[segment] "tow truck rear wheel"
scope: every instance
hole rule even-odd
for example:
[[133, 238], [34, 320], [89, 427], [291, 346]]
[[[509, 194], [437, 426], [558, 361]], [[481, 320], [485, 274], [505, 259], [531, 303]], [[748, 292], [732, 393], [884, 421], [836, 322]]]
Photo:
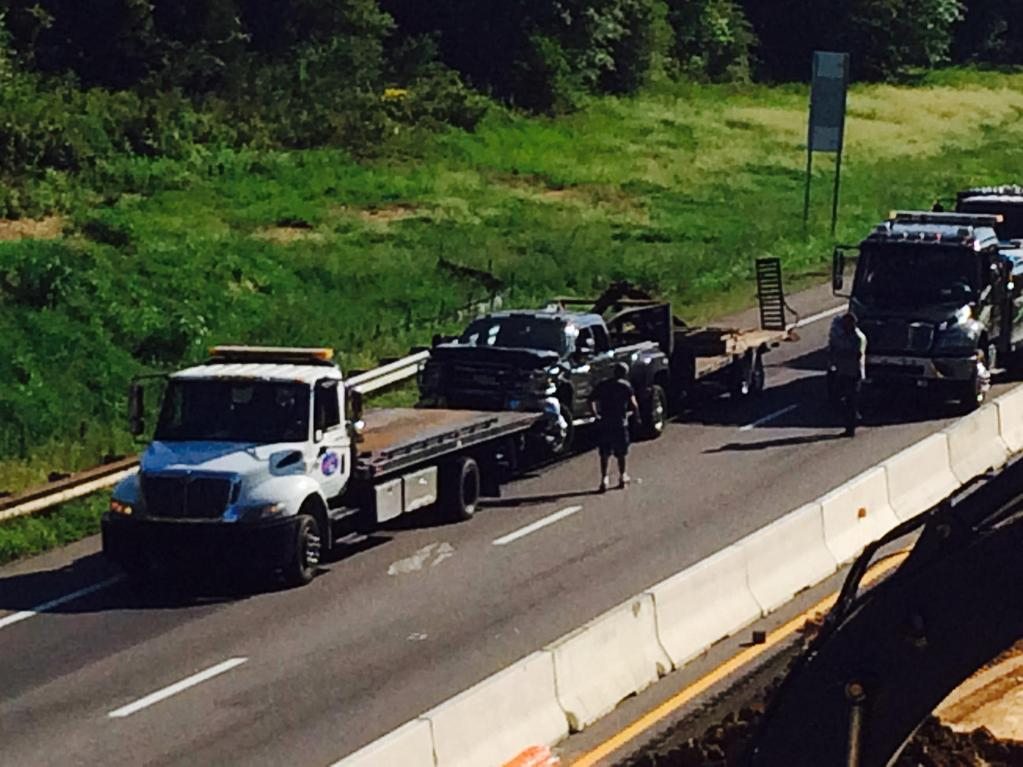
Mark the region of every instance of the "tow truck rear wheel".
[[312, 515], [301, 513], [297, 519], [295, 527], [295, 538], [294, 555], [292, 560], [285, 569], [284, 576], [287, 583], [292, 586], [301, 586], [309, 583], [314, 577], [320, 561], [321, 539], [319, 525]]
[[447, 463], [442, 469], [440, 480], [440, 502], [442, 513], [449, 518], [458, 521], [464, 521], [472, 518], [479, 500], [481, 488], [480, 470], [476, 460], [468, 456], [460, 456]]

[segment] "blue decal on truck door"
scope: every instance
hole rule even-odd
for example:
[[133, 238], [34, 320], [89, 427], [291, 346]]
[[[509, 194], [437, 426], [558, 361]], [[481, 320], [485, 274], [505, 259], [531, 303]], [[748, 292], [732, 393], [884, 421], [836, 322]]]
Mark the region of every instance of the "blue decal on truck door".
[[338, 454], [334, 452], [328, 452], [323, 457], [321, 464], [321, 471], [326, 476], [330, 476], [338, 471], [340, 463]]

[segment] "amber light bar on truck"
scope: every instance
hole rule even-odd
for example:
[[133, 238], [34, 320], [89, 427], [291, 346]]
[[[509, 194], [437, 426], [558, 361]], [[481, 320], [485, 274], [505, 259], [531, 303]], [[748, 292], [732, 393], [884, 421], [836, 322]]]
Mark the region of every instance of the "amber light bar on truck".
[[889, 216], [889, 220], [898, 223], [913, 223], [958, 226], [970, 226], [974, 227], [987, 226], [993, 226], [1003, 222], [1004, 217], [1000, 214], [945, 213], [925, 211], [892, 211]]
[[330, 364], [334, 356], [334, 350], [329, 348], [275, 347], [265, 347], [234, 345], [223, 345], [210, 348], [209, 353], [212, 361], [219, 362], [297, 364]]

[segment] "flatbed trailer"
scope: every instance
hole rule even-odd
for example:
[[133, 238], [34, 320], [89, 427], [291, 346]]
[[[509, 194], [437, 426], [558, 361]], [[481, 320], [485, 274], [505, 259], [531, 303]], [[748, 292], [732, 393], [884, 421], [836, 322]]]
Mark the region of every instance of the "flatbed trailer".
[[613, 284], [598, 299], [560, 298], [555, 300], [562, 306], [590, 305], [590, 311], [606, 316], [606, 322], [613, 339], [621, 344], [643, 339], [655, 339], [670, 361], [672, 398], [677, 406], [692, 396], [700, 385], [712, 385], [740, 396], [760, 393], [765, 385], [763, 356], [782, 342], [792, 340], [791, 329], [745, 328], [713, 326], [692, 326], [672, 313], [671, 303], [657, 299], [627, 282]]

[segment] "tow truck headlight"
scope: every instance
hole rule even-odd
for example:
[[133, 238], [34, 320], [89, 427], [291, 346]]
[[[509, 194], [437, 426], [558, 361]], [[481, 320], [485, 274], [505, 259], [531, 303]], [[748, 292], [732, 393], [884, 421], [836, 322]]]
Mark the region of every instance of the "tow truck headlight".
[[109, 505], [109, 511], [112, 513], [129, 516], [134, 512], [132, 505], [119, 501], [115, 499], [111, 499]]
[[939, 332], [943, 332], [949, 329], [957, 326], [964, 325], [972, 319], [972, 309], [970, 305], [965, 305], [957, 311], [952, 318], [939, 324], [937, 328]]
[[283, 503], [276, 502], [274, 503], [254, 504], [243, 508], [240, 517], [248, 519], [263, 519], [278, 515], [285, 510], [285, 506]]

